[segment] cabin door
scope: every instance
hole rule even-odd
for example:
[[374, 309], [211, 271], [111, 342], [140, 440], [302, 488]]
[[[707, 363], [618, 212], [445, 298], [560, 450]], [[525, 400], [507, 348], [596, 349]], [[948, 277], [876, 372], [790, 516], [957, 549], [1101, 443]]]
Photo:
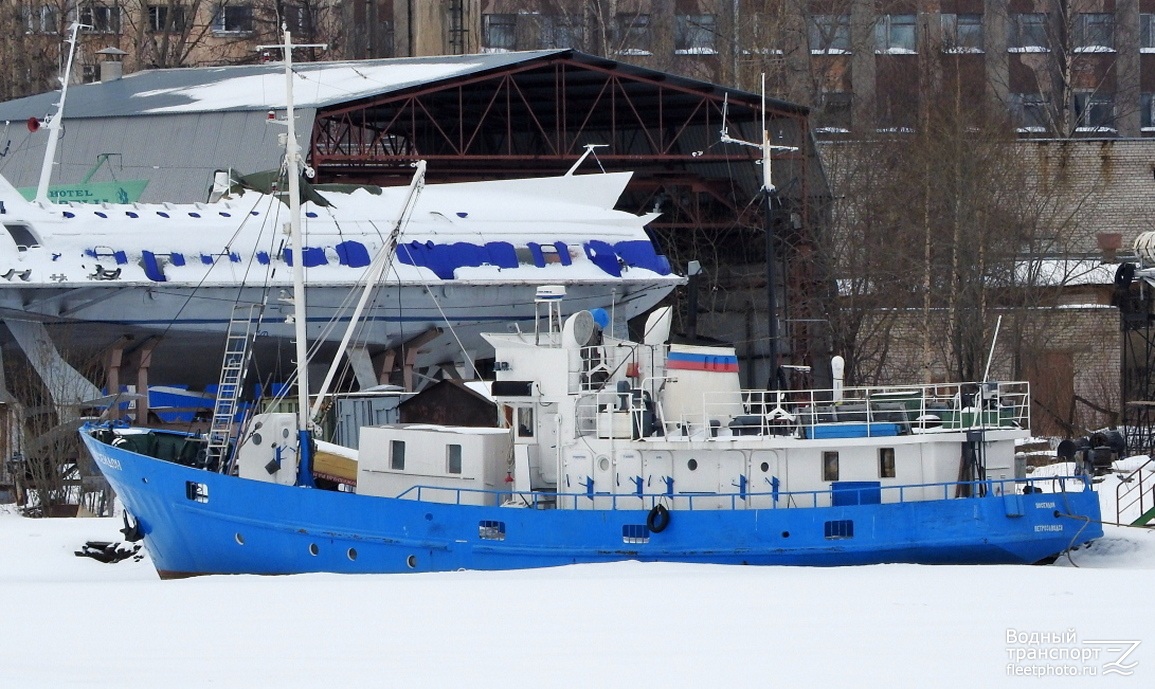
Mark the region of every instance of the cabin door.
[[748, 488], [750, 495], [747, 503], [751, 508], [762, 509], [782, 506], [780, 493], [786, 492], [785, 467], [777, 451], [752, 451], [747, 477], [749, 481]]
[[671, 453], [662, 451], [643, 451], [642, 456], [642, 465], [643, 491], [646, 503], [653, 503], [661, 496], [671, 495], [677, 488], [673, 479], [673, 459]]

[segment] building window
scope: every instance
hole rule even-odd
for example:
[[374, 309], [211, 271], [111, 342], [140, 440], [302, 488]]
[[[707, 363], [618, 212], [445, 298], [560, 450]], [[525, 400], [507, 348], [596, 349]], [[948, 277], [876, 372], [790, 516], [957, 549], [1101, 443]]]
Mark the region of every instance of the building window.
[[894, 14], [881, 16], [876, 25], [876, 51], [881, 53], [902, 54], [916, 53], [916, 27], [914, 14]]
[[650, 55], [650, 18], [649, 14], [624, 13], [617, 15], [616, 35], [619, 54], [628, 55]]
[[447, 447], [447, 465], [446, 472], [450, 474], [462, 474], [462, 446], [458, 444], [449, 444]]
[[831, 482], [839, 480], [839, 453], [836, 451], [824, 451], [822, 454], [822, 469], [823, 481]]
[[26, 33], [42, 33], [53, 34], [59, 31], [57, 10], [54, 6], [46, 5], [23, 5], [22, 10]]
[[1147, 53], [1155, 53], [1155, 14], [1140, 14], [1140, 52]]
[[896, 478], [895, 448], [879, 448], [878, 454], [879, 460], [879, 478]]
[[81, 83], [97, 83], [100, 79], [100, 72], [99, 65], [90, 63], [81, 64]]
[[1103, 94], [1096, 92], [1076, 92], [1074, 98], [1074, 106], [1077, 125], [1076, 131], [1093, 132], [1114, 131], [1114, 108], [1113, 99], [1110, 94]]
[[1143, 93], [1141, 96], [1141, 126], [1144, 131], [1150, 131], [1155, 132], [1155, 94], [1151, 93]]
[[483, 31], [482, 44], [483, 50], [490, 52], [501, 52], [515, 50], [517, 45], [516, 23], [517, 15], [513, 14], [484, 14], [483, 19]]
[[675, 52], [679, 54], [716, 54], [715, 41], [716, 37], [715, 14], [695, 14], [691, 15], [676, 15]]
[[147, 9], [148, 15], [148, 28], [153, 32], [174, 32], [179, 33], [184, 31], [186, 27], [186, 21], [185, 8], [180, 5], [149, 5]]
[[1114, 52], [1114, 15], [1109, 13], [1078, 13], [1075, 18], [1075, 52]]
[[313, 24], [311, 15], [309, 5], [305, 4], [284, 3], [282, 6], [283, 17], [283, 21], [291, 33], [295, 35], [308, 35], [312, 33]]
[[949, 14], [943, 13], [941, 19], [944, 51], [951, 53], [983, 53], [982, 14]]
[[1011, 35], [1009, 43], [1009, 50], [1013, 52], [1047, 52], [1049, 48], [1047, 25], [1047, 15], [1043, 13], [1016, 13], [1011, 16]]
[[1040, 93], [1020, 93], [1013, 96], [1013, 108], [1017, 122], [1019, 133], [1043, 133], [1049, 130], [1049, 116], [1048, 111], [1049, 103], [1047, 97]]
[[87, 33], [120, 33], [120, 16], [119, 7], [93, 3], [88, 3], [79, 8], [79, 22], [88, 27], [83, 30]]
[[390, 456], [390, 467], [392, 470], [403, 471], [405, 468], [405, 442], [398, 440], [391, 441]]
[[584, 29], [580, 17], [549, 16], [551, 15], [542, 16], [541, 47], [546, 48], [580, 48], [584, 42]]
[[824, 92], [820, 95], [819, 108], [816, 132], [829, 134], [848, 133], [851, 127], [852, 113], [852, 92]]
[[811, 15], [809, 23], [809, 42], [811, 52], [815, 54], [842, 54], [850, 52], [850, 15]]
[[247, 33], [253, 31], [253, 19], [252, 6], [246, 3], [241, 4], [223, 5], [218, 7], [213, 20], [213, 31], [217, 33]]

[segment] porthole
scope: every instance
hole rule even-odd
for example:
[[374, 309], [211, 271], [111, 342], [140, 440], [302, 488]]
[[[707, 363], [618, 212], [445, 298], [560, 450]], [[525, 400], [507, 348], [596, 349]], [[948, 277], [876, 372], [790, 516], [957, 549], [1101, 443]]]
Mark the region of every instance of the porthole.
[[157, 214], [159, 217], [166, 218], [170, 218], [169, 214], [165, 212], [161, 211], [158, 211]]
[[692, 458], [687, 462], [687, 466], [690, 471], [695, 471], [698, 466], [697, 460]]
[[610, 461], [607, 457], [603, 455], [598, 458], [598, 466], [599, 470], [604, 471], [608, 471], [610, 467]]
[[308, 548], [310, 555], [315, 556], [319, 555], [319, 548], [315, 543], [311, 543]]
[[254, 433], [251, 438], [253, 445], [259, 446], [264, 441], [260, 433]]
[[355, 561], [358, 555], [356, 549], [350, 547], [347, 551], [347, 556], [350, 561]]
[[202, 216], [198, 213], [192, 212], [189, 212], [188, 215], [193, 218], [199, 218]]
[[766, 462], [762, 462], [760, 466], [761, 471], [764, 473], [768, 472], [769, 468], [769, 464]]
[[237, 544], [240, 545], [244, 545], [244, 538], [242, 534], [238, 532], [238, 533], [235, 534], [234, 538]]
[[290, 429], [286, 427], [282, 429], [282, 435], [284, 439], [288, 439], [290, 436]]
[[409, 555], [406, 560], [406, 563], [409, 568], [412, 569], [416, 568], [417, 564], [417, 560], [415, 555]]
[[783, 531], [781, 535], [782, 535], [783, 538], [789, 538], [790, 534], [790, 532], [788, 531]]

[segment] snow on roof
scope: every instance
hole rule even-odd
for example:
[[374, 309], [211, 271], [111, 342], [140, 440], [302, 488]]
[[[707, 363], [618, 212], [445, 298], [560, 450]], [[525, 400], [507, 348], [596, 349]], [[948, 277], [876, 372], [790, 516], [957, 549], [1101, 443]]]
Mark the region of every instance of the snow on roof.
[[1109, 285], [1114, 283], [1114, 277], [1119, 265], [1103, 263], [1099, 258], [1055, 258], [1051, 259], [1023, 260], [1018, 262], [1016, 269], [1019, 279], [1032, 284], [1044, 286]]
[[[102, 118], [132, 115], [277, 109], [285, 106], [285, 82], [283, 62], [270, 62], [256, 65], [146, 70], [127, 75], [116, 81], [71, 86], [64, 117]], [[407, 88], [529, 61], [563, 51], [529, 51], [517, 53], [301, 63], [294, 64], [294, 100], [297, 108], [321, 107], [398, 91]], [[20, 121], [32, 116], [41, 117], [55, 110], [60, 93], [54, 91], [0, 104], [0, 119]]]

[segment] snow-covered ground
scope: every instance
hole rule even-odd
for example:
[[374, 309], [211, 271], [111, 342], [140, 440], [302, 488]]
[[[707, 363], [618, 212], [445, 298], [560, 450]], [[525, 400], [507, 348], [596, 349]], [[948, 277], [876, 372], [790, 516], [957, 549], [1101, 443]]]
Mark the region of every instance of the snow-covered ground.
[[[161, 582], [146, 559], [109, 565], [72, 555], [86, 540], [118, 540], [119, 522], [105, 519], [32, 520], [0, 512], [0, 688], [95, 687], [166, 689], [185, 687], [897, 687], [1155, 687], [1155, 604], [1150, 583], [1155, 574], [1155, 531], [1108, 526], [1105, 538], [1050, 566], [939, 566], [887, 565], [831, 569], [624, 563], [526, 571], [364, 576], [213, 577]], [[1113, 517], [1116, 476], [1101, 483], [1105, 518]]]

